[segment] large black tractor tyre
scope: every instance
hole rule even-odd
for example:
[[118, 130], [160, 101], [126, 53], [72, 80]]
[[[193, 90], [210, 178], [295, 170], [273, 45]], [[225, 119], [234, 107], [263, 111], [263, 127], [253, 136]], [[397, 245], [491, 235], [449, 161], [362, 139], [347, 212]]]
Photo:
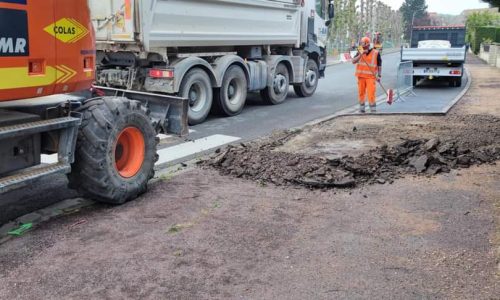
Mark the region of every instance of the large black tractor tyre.
[[288, 93], [290, 81], [289, 78], [289, 73], [287, 67], [282, 63], [277, 65], [273, 79], [272, 87], [267, 87], [260, 91], [261, 96], [265, 104], [272, 105], [277, 105], [282, 103], [286, 100]]
[[309, 59], [306, 66], [306, 73], [305, 78], [303, 83], [301, 84], [294, 85], [294, 90], [297, 96], [302, 97], [311, 97], [315, 92], [317, 88], [320, 76], [318, 64], [312, 59]]
[[131, 100], [119, 97], [104, 97], [87, 101], [79, 110], [83, 115], [76, 146], [75, 161], [72, 166], [72, 171], [68, 176], [71, 187], [77, 190], [87, 197], [103, 202], [114, 204], [122, 204], [137, 197], [147, 191], [147, 183], [154, 175], [154, 165], [158, 158], [156, 151], [158, 140], [154, 129], [148, 116], [150, 111], [138, 101]]
[[212, 86], [209, 75], [202, 69], [198, 68], [193, 68], [186, 74], [181, 83], [179, 93], [182, 98], [187, 98], [189, 102], [188, 119], [189, 125], [196, 125], [204, 122], [210, 113], [213, 101], [213, 93]]
[[246, 102], [248, 85], [247, 79], [245, 73], [241, 67], [236, 65], [233, 65], [228, 68], [223, 78], [221, 88], [215, 89], [214, 91], [213, 112], [217, 114], [228, 116], [234, 116], [240, 114], [244, 107]]

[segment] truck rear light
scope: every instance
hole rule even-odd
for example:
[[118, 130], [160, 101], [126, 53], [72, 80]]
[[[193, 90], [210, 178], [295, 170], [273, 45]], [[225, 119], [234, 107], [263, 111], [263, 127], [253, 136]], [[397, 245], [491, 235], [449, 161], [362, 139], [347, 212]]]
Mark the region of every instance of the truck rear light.
[[94, 68], [93, 58], [91, 57], [85, 57], [83, 61], [84, 72], [85, 71], [93, 70]]
[[454, 75], [461, 75], [461, 71], [459, 70], [453, 70], [449, 72], [451, 73], [449, 74]]
[[174, 71], [172, 70], [165, 70], [155, 69], [151, 69], [149, 72], [149, 76], [153, 78], [173, 78], [174, 76]]

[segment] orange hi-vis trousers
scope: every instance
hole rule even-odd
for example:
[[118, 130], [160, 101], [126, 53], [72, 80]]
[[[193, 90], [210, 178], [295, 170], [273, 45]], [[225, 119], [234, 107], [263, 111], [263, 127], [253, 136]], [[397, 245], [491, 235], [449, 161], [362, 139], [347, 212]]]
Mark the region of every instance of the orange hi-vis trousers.
[[357, 77], [358, 81], [358, 87], [359, 101], [360, 105], [364, 105], [366, 100], [366, 96], [368, 96], [369, 105], [371, 106], [375, 106], [376, 104], [376, 80], [375, 78], [371, 78]]

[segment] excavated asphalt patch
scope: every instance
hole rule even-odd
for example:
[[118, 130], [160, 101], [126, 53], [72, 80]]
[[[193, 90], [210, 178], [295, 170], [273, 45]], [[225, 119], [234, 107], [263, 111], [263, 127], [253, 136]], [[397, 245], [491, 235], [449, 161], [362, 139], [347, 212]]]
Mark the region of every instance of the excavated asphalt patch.
[[[267, 139], [237, 146], [231, 146], [218, 150], [216, 155], [199, 164], [219, 170], [221, 175], [228, 175], [257, 181], [263, 184], [271, 183], [280, 186], [302, 186], [310, 188], [350, 188], [365, 184], [380, 184], [391, 183], [397, 178], [408, 174], [433, 175], [440, 173], [448, 173], [451, 169], [462, 168], [485, 163], [494, 164], [500, 157], [500, 118], [489, 115], [452, 115], [441, 119], [438, 137], [427, 139], [414, 139], [408, 136], [398, 136], [402, 141], [394, 145], [383, 144], [367, 150], [356, 156], [346, 155], [339, 158], [329, 158], [323, 155], [308, 155], [303, 153], [285, 152], [281, 149], [287, 142], [302, 134], [309, 134], [309, 132], [285, 132], [277, 133]], [[424, 132], [433, 130], [423, 126], [419, 129]]]

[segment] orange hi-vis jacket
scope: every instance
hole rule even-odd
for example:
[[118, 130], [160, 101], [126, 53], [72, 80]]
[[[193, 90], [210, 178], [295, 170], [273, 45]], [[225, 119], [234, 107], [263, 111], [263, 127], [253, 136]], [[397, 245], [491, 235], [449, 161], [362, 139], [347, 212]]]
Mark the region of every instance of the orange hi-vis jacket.
[[377, 77], [373, 75], [378, 73], [378, 69], [377, 58], [379, 54], [378, 50], [373, 49], [367, 54], [362, 54], [361, 53], [362, 57], [356, 66], [356, 71], [355, 75], [358, 77], [363, 78], [367, 78], [374, 79]]

